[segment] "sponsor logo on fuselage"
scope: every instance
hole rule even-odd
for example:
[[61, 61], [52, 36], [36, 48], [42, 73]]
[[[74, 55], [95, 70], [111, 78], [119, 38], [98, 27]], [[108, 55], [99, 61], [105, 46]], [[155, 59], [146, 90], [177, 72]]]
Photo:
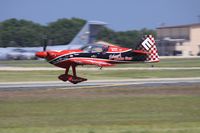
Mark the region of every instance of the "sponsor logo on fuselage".
[[123, 57], [121, 53], [117, 54], [110, 54], [109, 57], [110, 60], [114, 60], [127, 61], [128, 60], [129, 61], [133, 59], [133, 57], [129, 57], [127, 56]]
[[129, 61], [133, 60], [133, 57], [129, 56], [128, 57], [126, 53], [129, 51], [126, 52], [117, 53], [113, 52], [115, 53], [110, 53], [102, 54], [102, 55], [98, 53], [94, 54], [93, 52], [93, 54], [89, 53], [81, 53], [65, 54], [60, 56], [56, 58], [49, 61], [49, 63], [53, 64], [57, 64], [68, 60], [71, 58], [81, 57], [84, 58], [92, 58], [90, 59], [95, 58], [108, 60], [115, 61]]

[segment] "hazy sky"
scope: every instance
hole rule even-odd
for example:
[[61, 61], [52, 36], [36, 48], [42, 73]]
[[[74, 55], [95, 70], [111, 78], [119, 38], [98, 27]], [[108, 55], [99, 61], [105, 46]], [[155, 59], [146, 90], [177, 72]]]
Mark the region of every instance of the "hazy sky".
[[55, 21], [59, 18], [68, 18], [75, 17], [82, 18], [88, 20], [98, 20], [102, 21], [107, 22], [109, 27], [115, 30], [128, 30], [139, 29], [144, 27], [149, 28], [154, 28], [158, 27], [161, 23], [165, 23], [167, 25], [173, 25], [182, 24], [195, 23], [199, 22], [197, 16], [200, 15], [200, 0], [0, 0], [0, 21], [2, 21], [11, 18], [15, 18], [31, 20], [38, 23], [45, 24], [50, 22]]

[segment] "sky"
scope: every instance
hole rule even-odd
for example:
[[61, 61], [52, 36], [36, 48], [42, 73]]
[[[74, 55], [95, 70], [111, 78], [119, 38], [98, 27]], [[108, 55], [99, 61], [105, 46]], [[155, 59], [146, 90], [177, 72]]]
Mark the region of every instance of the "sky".
[[107, 23], [109, 28], [118, 31], [124, 31], [145, 28], [154, 29], [162, 24], [169, 26], [175, 25], [195, 23], [200, 22], [200, 9], [200, 0], [0, 0], [0, 21], [3, 21], [7, 19], [13, 18], [30, 20], [44, 25], [55, 21], [60, 18], [73, 18], [71, 17], [81, 18], [87, 20], [96, 20], [103, 21]]

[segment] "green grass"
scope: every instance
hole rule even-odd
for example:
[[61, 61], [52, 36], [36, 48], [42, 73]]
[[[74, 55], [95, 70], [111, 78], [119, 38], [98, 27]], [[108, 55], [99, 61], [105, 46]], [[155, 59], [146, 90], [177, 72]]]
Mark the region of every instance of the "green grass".
[[[89, 80], [94, 79], [118, 79], [137, 78], [155, 78], [184, 77], [199, 77], [200, 70], [147, 70], [121, 70], [119, 71], [109, 70], [90, 71], [90, 69], [84, 71], [82, 70], [78, 70], [78, 75], [84, 77], [88, 78]], [[0, 71], [0, 82], [23, 81], [56, 81], [59, 75], [64, 73], [64, 68], [63, 71], [10, 71]], [[187, 58], [185, 59], [162, 59], [161, 62], [157, 63], [154, 64], [157, 67], [200, 67], [200, 63], [199, 58]], [[37, 60], [25, 60], [23, 61], [1, 61], [0, 64], [1, 66], [5, 66], [36, 67], [54, 67], [45, 61]], [[118, 65], [115, 67], [151, 67], [149, 66], [153, 64], [121, 64], [122, 65]]]
[[[155, 66], [158, 67], [199, 67], [200, 65], [200, 58], [183, 58], [178, 59], [160, 59], [162, 60], [158, 63], [154, 63]], [[15, 60], [11, 61], [0, 61], [0, 65], [4, 66], [8, 66], [25, 67], [53, 67], [52, 65], [48, 63], [44, 60]], [[145, 64], [124, 64], [116, 65], [116, 67], [149, 67], [153, 64], [143, 63]]]
[[[172, 91], [177, 88], [177, 86], [167, 86], [163, 88], [156, 87], [142, 88], [128, 88], [114, 89], [110, 88], [98, 89], [93, 88], [89, 89], [67, 90], [50, 90], [28, 91], [0, 91], [0, 133], [200, 133], [200, 108], [199, 85], [193, 86], [178, 86], [178, 92], [184, 91], [180, 95]], [[139, 78], [154, 78], [189, 77], [199, 77], [200, 70], [120, 70], [122, 71], [110, 70], [88, 71], [78, 70], [78, 75], [90, 79], [116, 79]], [[0, 71], [0, 82], [25, 81], [58, 81], [57, 76], [65, 72], [63, 71]], [[200, 63], [199, 59], [165, 59], [158, 63], [154, 66], [165, 67], [199, 67]], [[44, 61], [1, 61], [0, 66], [39, 67], [53, 67]], [[150, 67], [146, 64], [124, 64], [116, 67], [128, 67], [132, 66], [137, 67]], [[165, 93], [156, 94], [161, 88]], [[184, 94], [193, 90], [194, 90], [193, 94]], [[146, 89], [150, 92], [145, 93]], [[172, 93], [168, 94], [170, 90]]]
[[[143, 92], [144, 90], [140, 88], [141, 90], [122, 89], [122, 90], [107, 88], [103, 89], [91, 89], [69, 90], [46, 90], [35, 92], [36, 91], [14, 92], [3, 92], [11, 97], [4, 98], [6, 96], [0, 97], [0, 132], [3, 133], [196, 133], [200, 132], [200, 98], [198, 93], [195, 95], [184, 95], [180, 94], [172, 95], [158, 95], [143, 93], [136, 95], [137, 91]], [[190, 89], [190, 87], [179, 88], [179, 91]], [[161, 89], [159, 88], [153, 88], [158, 91]]]
[[15, 82], [32, 81], [49, 81], [58, 80], [57, 77], [62, 73], [64, 73], [64, 71], [0, 71], [0, 82]]
[[154, 65], [156, 67], [200, 67], [200, 58], [181, 58], [179, 59], [160, 59], [160, 62], [156, 63], [152, 63], [136, 64], [125, 64], [117, 65], [117, 67], [151, 67], [151, 65]]
[[[144, 78], [167, 78], [186, 77], [199, 77], [200, 70], [122, 70], [118, 71], [114, 70], [105, 70], [89, 71], [91, 70], [86, 71], [82, 70], [78, 70], [78, 76], [85, 77], [89, 79], [89, 80], [100, 79], [125, 79]], [[4, 82], [21, 81], [54, 81], [58, 80], [57, 78], [59, 75], [64, 73], [64, 68], [63, 71], [17, 71], [0, 71], [0, 82]]]
[[2, 60], [4, 61], [0, 61], [0, 66], [17, 67], [53, 67], [53, 66], [44, 60]]
[[80, 75], [82, 75], [88, 77], [88, 79], [119, 79], [124, 79], [131, 78], [129, 79], [140, 78], [168, 78], [185, 77], [199, 77], [200, 70], [124, 70], [120, 71], [110, 70], [109, 71], [99, 70], [100, 71], [91, 72], [93, 71], [88, 72], [84, 71], [80, 71]]

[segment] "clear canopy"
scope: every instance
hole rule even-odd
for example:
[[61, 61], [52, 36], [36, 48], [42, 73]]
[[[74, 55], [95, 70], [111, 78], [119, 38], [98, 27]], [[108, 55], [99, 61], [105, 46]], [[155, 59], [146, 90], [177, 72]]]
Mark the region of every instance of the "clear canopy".
[[80, 49], [84, 51], [84, 52], [93, 53], [97, 53], [106, 52], [107, 51], [109, 46], [104, 45], [100, 44], [92, 44], [85, 46]]

